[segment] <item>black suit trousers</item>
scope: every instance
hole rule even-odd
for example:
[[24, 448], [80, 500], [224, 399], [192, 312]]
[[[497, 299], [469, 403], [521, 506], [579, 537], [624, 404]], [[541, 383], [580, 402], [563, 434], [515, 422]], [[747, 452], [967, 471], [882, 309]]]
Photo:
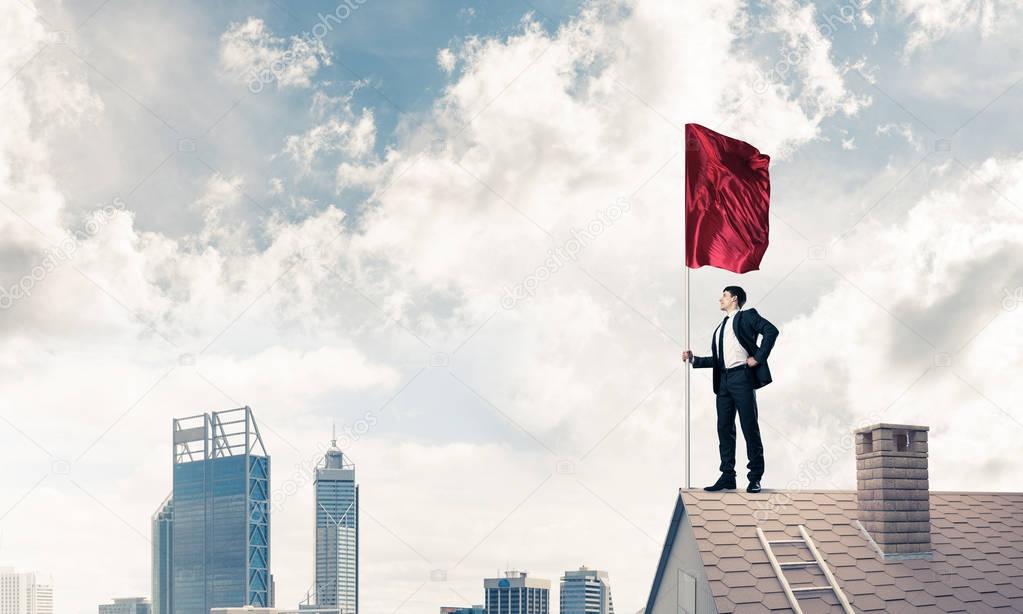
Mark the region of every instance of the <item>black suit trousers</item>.
[[758, 415], [755, 392], [750, 373], [744, 369], [728, 373], [722, 372], [720, 385], [716, 399], [720, 462], [720, 470], [723, 476], [735, 477], [736, 430], [735, 425], [736, 412], [738, 413], [741, 429], [745, 440], [748, 460], [748, 477], [751, 481], [760, 480], [764, 472], [764, 452], [758, 422]]

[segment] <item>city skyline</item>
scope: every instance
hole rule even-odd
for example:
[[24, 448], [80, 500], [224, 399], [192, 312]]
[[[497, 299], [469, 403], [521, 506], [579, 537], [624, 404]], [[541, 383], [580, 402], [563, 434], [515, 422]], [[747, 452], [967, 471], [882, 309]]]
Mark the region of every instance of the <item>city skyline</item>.
[[[203, 593], [204, 610], [251, 607], [285, 610], [286, 606], [275, 604], [269, 543], [271, 464], [251, 408], [247, 407], [210, 412], [173, 420], [175, 490], [162, 502], [152, 518], [152, 598], [115, 598], [112, 604], [99, 605], [99, 614], [158, 614], [158, 607], [169, 607], [174, 614], [191, 614], [199, 591]], [[310, 610], [339, 608], [341, 614], [358, 614], [359, 492], [354, 465], [337, 445], [336, 425], [322, 460], [315, 467], [313, 508], [316, 519], [315, 578]], [[481, 610], [493, 614], [550, 614], [550, 580], [529, 577], [526, 571], [506, 571], [503, 577], [482, 580], [486, 604]], [[582, 568], [566, 571], [561, 580], [560, 612], [567, 614], [614, 614], [607, 572]], [[244, 602], [231, 602], [231, 593], [222, 590], [211, 594], [208, 588], [198, 589], [195, 582], [180, 582], [179, 577], [194, 578], [210, 572], [195, 570], [197, 534], [201, 534], [202, 569], [206, 569], [212, 554], [215, 561], [244, 543], [247, 555], [214, 565], [213, 576], [223, 578], [242, 572], [247, 580]], [[237, 510], [247, 511], [246, 531], [227, 531], [233, 540], [221, 534], [226, 523], [238, 522]], [[228, 484], [243, 478], [244, 505], [230, 503], [240, 495]], [[212, 533], [206, 526], [209, 520], [188, 522], [201, 507], [203, 519], [214, 518]], [[475, 614], [479, 605], [455, 608], [456, 614]], [[242, 468], [226, 465], [227, 459], [242, 458]], [[202, 505], [196, 505], [196, 490], [201, 493]], [[217, 507], [233, 509], [225, 514]], [[201, 583], [209, 588], [209, 578]]]
[[[209, 412], [172, 420], [174, 489], [160, 504], [151, 518], [151, 595], [146, 597], [118, 597], [97, 606], [99, 614], [160, 614], [163, 607], [176, 614], [191, 614], [199, 597], [212, 605], [204, 609], [236, 609], [250, 606], [272, 610], [289, 610], [288, 605], [271, 603], [272, 587], [260, 595], [251, 591], [250, 581], [246, 603], [225, 603], [224, 591], [212, 594], [198, 586], [209, 582], [181, 582], [179, 577], [200, 578], [203, 574], [193, 569], [206, 567], [211, 551], [196, 547], [196, 534], [210, 535], [220, 554], [237, 550], [236, 543], [244, 544], [250, 556], [219, 563], [214, 574], [231, 577], [234, 568], [242, 570], [251, 581], [251, 554], [254, 550], [266, 564], [255, 571], [271, 579], [269, 547], [260, 547], [266, 537], [253, 542], [250, 531], [232, 532], [234, 540], [209, 533], [197, 519], [213, 517], [229, 523], [238, 521], [238, 515], [216, 510], [225, 503], [225, 495], [237, 498], [239, 493], [225, 493], [225, 484], [246, 476], [243, 467], [259, 470], [244, 480], [249, 504], [224, 506], [249, 511], [247, 522], [268, 528], [271, 505], [268, 496], [271, 479], [269, 459], [250, 406]], [[358, 603], [358, 485], [355, 480], [355, 467], [337, 446], [336, 426], [321, 461], [316, 465], [314, 482], [316, 527], [314, 602], [309, 611]], [[553, 614], [613, 614], [608, 573], [583, 566], [576, 570], [567, 570], [561, 578], [560, 608], [551, 610], [551, 582], [519, 570], [506, 570], [501, 578], [481, 578], [485, 603], [492, 604], [493, 612], [480, 605], [440, 607], [455, 614]], [[13, 568], [0, 567], [0, 614], [52, 614], [52, 584], [36, 585], [34, 573], [15, 573]], [[5, 589], [12, 582], [30, 592], [41, 588], [43, 604], [7, 608]], [[242, 466], [227, 466], [223, 460], [241, 457]], [[175, 490], [178, 494], [178, 521], [175, 525]], [[341, 614], [357, 614], [357, 609], [341, 610]], [[186, 556], [174, 557], [179, 548]], [[178, 464], [191, 464], [179, 471]], [[570, 596], [566, 601], [566, 582]], [[263, 598], [266, 602], [250, 603]], [[330, 595], [328, 585], [336, 592]]]

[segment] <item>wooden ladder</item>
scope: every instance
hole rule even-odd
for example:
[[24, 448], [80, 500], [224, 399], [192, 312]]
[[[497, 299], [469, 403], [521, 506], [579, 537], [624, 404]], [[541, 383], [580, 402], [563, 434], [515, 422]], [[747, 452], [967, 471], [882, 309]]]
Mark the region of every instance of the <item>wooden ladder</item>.
[[[757, 535], [777, 576], [795, 614], [803, 614], [798, 602], [798, 596], [805, 593], [814, 593], [824, 591], [832, 591], [836, 596], [846, 614], [855, 614], [832, 572], [825, 562], [804, 525], [798, 525], [801, 537], [797, 539], [768, 540], [766, 536], [760, 527], [756, 527]], [[816, 565], [823, 573], [829, 584], [820, 586], [792, 587], [789, 583], [784, 572], [784, 568], [811, 567]], [[783, 545], [805, 545], [813, 555], [814, 560], [803, 560], [779, 562], [773, 551], [772, 545]]]

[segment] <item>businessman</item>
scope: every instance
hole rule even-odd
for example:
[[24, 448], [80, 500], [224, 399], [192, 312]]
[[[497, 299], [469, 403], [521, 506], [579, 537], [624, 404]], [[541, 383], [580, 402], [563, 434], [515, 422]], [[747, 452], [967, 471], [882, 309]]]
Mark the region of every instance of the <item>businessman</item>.
[[[729, 286], [724, 289], [719, 301], [720, 309], [727, 314], [715, 330], [712, 339], [712, 357], [694, 356], [690, 350], [684, 350], [681, 357], [695, 368], [713, 368], [713, 389], [716, 395], [717, 421], [721, 475], [713, 485], [703, 488], [709, 492], [736, 488], [735, 456], [736, 442], [735, 416], [737, 412], [747, 449], [749, 482], [747, 492], [756, 493], [761, 491], [761, 481], [764, 471], [764, 454], [759, 427], [755, 390], [772, 382], [767, 360], [779, 334], [779, 330], [754, 309], [741, 310], [746, 301], [746, 293], [740, 286]], [[762, 343], [756, 343], [762, 334]]]

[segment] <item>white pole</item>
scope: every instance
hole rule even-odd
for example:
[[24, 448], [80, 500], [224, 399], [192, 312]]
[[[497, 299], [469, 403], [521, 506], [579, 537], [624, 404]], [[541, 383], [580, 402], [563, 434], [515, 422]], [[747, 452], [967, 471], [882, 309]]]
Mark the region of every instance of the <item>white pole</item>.
[[[690, 417], [691, 377], [691, 363], [687, 360], [684, 369], [685, 398], [684, 403], [684, 438], [685, 458], [684, 462], [685, 484], [686, 489], [691, 488], [691, 440]], [[684, 349], [691, 351], [690, 336], [690, 269], [688, 265], [688, 260], [687, 207], [688, 203], [683, 198], [683, 256], [682, 260], [685, 271], [684, 283], [685, 319]], [[685, 190], [686, 182], [686, 164], [683, 160], [683, 185]]]
[[[691, 488], [691, 443], [690, 420], [690, 406], [691, 388], [690, 383], [691, 367], [688, 361], [685, 366], [685, 399], [684, 422], [685, 450], [685, 488]], [[691, 350], [690, 339], [690, 295], [689, 291], [690, 271], [689, 266], [685, 265], [684, 290], [686, 307], [685, 324], [685, 349]]]

